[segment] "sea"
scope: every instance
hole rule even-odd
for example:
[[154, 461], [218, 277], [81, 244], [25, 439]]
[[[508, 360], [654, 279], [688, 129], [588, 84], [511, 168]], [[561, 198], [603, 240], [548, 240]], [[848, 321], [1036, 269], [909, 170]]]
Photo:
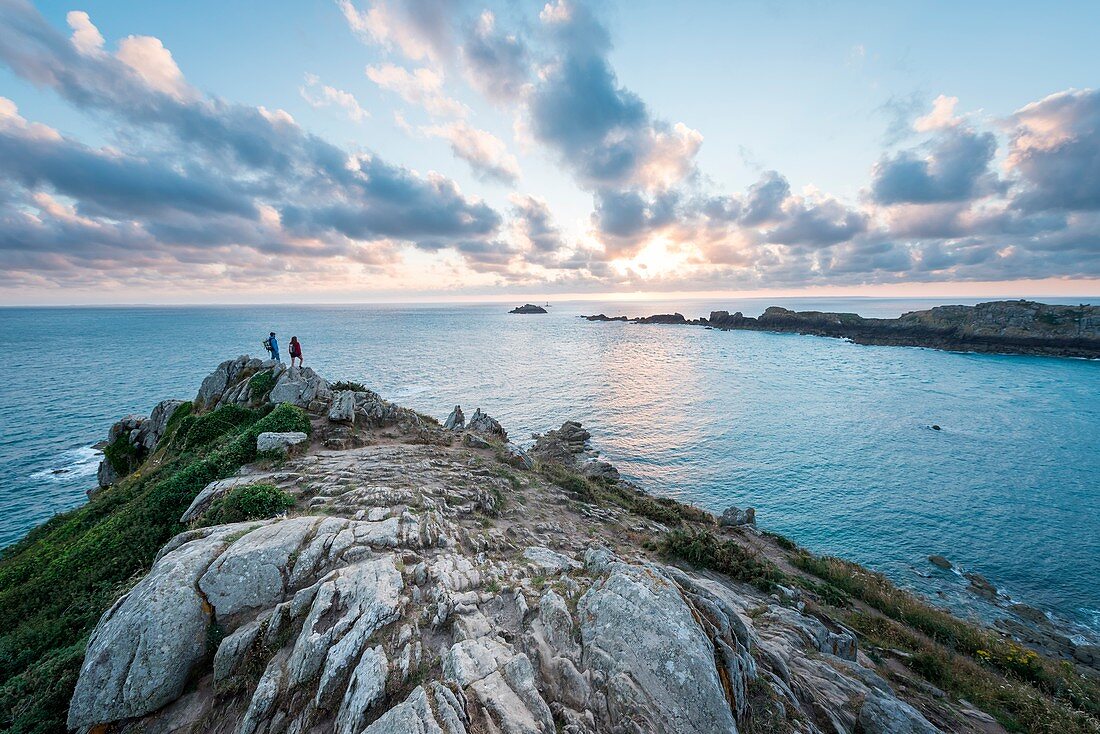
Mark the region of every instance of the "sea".
[[[731, 505], [756, 507], [758, 523], [812, 550], [860, 562], [959, 614], [989, 620], [1000, 612], [968, 592], [962, 572], [980, 572], [1010, 599], [1037, 607], [1079, 639], [1096, 639], [1100, 619], [1100, 361], [948, 352], [919, 348], [863, 346], [832, 338], [677, 326], [587, 322], [581, 314], [640, 315], [679, 312], [692, 319], [720, 308], [756, 316], [770, 305], [887, 317], [944, 303], [976, 303], [969, 300], [776, 298], [668, 301], [553, 302], [545, 315], [509, 315], [510, 304], [301, 305], [173, 307], [2, 308], [0, 318], [4, 346], [0, 430], [0, 547], [10, 545], [39, 523], [85, 502], [101, 455], [91, 446], [105, 437], [111, 423], [125, 414], [146, 414], [161, 398], [193, 398], [201, 381], [219, 362], [243, 354], [262, 355], [261, 340], [273, 329], [284, 345], [298, 335], [307, 363], [330, 380], [357, 380], [393, 401], [442, 419], [457, 404], [469, 415], [478, 407], [500, 420], [520, 445], [567, 420], [579, 420], [591, 431], [593, 448], [646, 490], [719, 512]], [[957, 566], [945, 572], [928, 563], [929, 554], [943, 554]]]

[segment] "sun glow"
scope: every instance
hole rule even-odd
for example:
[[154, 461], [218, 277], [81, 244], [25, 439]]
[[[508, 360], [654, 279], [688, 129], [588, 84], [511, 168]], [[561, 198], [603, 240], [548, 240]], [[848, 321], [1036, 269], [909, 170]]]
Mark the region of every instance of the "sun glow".
[[676, 243], [663, 236], [659, 236], [652, 239], [632, 257], [613, 260], [611, 264], [621, 273], [632, 273], [644, 279], [660, 278], [682, 272], [694, 261], [698, 259], [699, 253], [694, 245], [683, 243]]

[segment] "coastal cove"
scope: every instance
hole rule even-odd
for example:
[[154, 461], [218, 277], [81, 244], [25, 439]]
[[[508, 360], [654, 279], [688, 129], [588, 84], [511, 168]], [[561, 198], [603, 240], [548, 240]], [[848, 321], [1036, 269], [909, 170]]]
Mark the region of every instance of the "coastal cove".
[[[595, 328], [575, 317], [585, 313], [622, 312], [625, 304], [566, 303], [533, 317], [506, 313], [514, 305], [63, 309], [0, 310], [3, 328], [20, 347], [9, 363], [10, 398], [3, 407], [2, 463], [12, 480], [2, 497], [0, 540], [7, 545], [57, 511], [77, 506], [93, 483], [97, 458], [88, 449], [121, 414], [147, 413], [160, 398], [189, 396], [219, 358], [259, 350], [259, 340], [271, 328], [303, 339], [307, 364], [326, 374], [359, 381], [387, 398], [441, 419], [459, 402], [469, 413], [480, 406], [504, 423], [518, 442], [575, 418], [593, 431], [595, 448], [646, 489], [719, 512], [730, 504], [756, 507], [761, 526], [784, 534], [810, 549], [857, 560], [963, 614], [996, 615], [970, 592], [962, 576], [929, 565], [927, 555], [944, 554], [963, 570], [981, 573], [1007, 594], [1078, 625], [1096, 627], [1100, 599], [1089, 580], [1100, 576], [1100, 534], [1091, 518], [1097, 505], [1095, 478], [1100, 475], [1100, 364], [1083, 360], [938, 352], [924, 349], [860, 346], [839, 340], [757, 332], [712, 332], [668, 326]], [[849, 311], [886, 318], [937, 304], [926, 301], [780, 302], [795, 310]], [[756, 302], [630, 303], [630, 313], [734, 311], [758, 314], [774, 300]]]

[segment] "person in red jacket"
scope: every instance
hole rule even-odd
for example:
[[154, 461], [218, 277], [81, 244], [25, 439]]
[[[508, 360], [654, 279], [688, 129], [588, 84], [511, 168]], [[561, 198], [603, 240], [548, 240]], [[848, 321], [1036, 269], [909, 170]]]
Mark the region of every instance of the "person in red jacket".
[[302, 347], [296, 336], [292, 336], [289, 345], [289, 354], [291, 358], [291, 365], [293, 368], [295, 359], [299, 362], [298, 367], [304, 366], [303, 365]]

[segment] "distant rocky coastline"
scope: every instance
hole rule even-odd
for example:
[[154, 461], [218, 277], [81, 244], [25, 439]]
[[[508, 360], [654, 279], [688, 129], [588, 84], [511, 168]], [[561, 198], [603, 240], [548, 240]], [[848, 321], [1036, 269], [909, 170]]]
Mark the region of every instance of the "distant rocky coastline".
[[548, 313], [546, 309], [537, 305], [528, 303], [522, 306], [516, 307], [508, 313], [517, 314], [543, 314]]
[[1054, 305], [1021, 300], [985, 302], [972, 306], [951, 305], [907, 313], [896, 319], [868, 318], [855, 314], [812, 311], [797, 312], [776, 306], [768, 307], [759, 318], [745, 317], [741, 312], [713, 311], [708, 318], [687, 319], [681, 313], [661, 314], [638, 318], [612, 317], [601, 314], [582, 317], [590, 321], [617, 321], [644, 324], [696, 325], [723, 330], [750, 330], [806, 334], [847, 339], [858, 344], [926, 347], [944, 350], [1089, 358], [1100, 358], [1100, 307], [1089, 305]]

